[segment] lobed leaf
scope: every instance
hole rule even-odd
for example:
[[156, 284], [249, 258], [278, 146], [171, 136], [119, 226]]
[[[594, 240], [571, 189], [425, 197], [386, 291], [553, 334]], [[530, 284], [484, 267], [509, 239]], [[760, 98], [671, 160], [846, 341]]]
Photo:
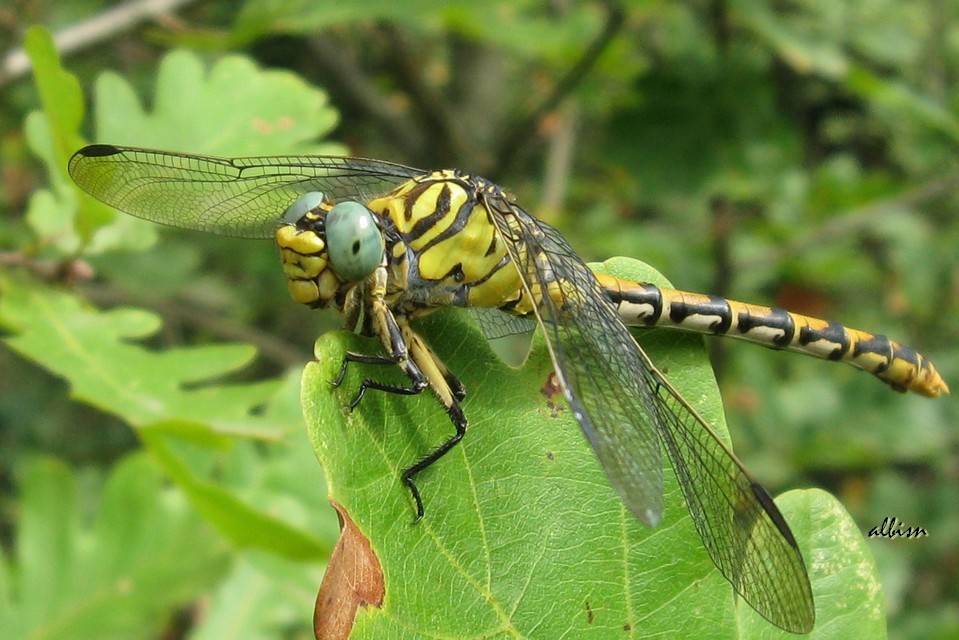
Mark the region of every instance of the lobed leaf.
[[[772, 626], [735, 598], [731, 587], [712, 565], [691, 522], [674, 477], [667, 473], [664, 522], [651, 531], [632, 518], [615, 495], [559, 394], [548, 383], [552, 365], [539, 338], [523, 369], [514, 371], [489, 352], [480, 333], [456, 310], [433, 315], [419, 325], [422, 333], [470, 391], [463, 406], [471, 422], [466, 438], [451, 453], [416, 478], [427, 508], [424, 520], [412, 526], [412, 499], [399, 477], [403, 468], [423, 456], [453, 431], [437, 402], [426, 394], [411, 397], [369, 392], [354, 412], [345, 408], [364, 376], [401, 383], [397, 373], [351, 365], [340, 389], [330, 387], [346, 351], [376, 352], [376, 344], [343, 334], [326, 335], [317, 342], [317, 361], [304, 374], [303, 401], [314, 447], [326, 473], [331, 497], [367, 536], [386, 577], [382, 608], [369, 608], [357, 616], [353, 637], [417, 638], [422, 637], [794, 637]], [[817, 600], [817, 629], [829, 630], [838, 620], [865, 636], [882, 629], [882, 599], [871, 557], [844, 511], [826, 493], [792, 492], [780, 503], [807, 559]], [[641, 344], [700, 413], [724, 432], [720, 399], [699, 337], [662, 331], [641, 334]], [[648, 280], [649, 273], [632, 261], [618, 260], [602, 265], [618, 274]], [[847, 597], [835, 598], [837, 584]]]
[[153, 351], [130, 341], [150, 336], [160, 326], [156, 316], [136, 309], [95, 310], [74, 296], [48, 288], [8, 283], [0, 300], [0, 323], [16, 334], [3, 339], [11, 349], [67, 380], [74, 398], [120, 417], [138, 429], [142, 439], [173, 480], [182, 487], [197, 509], [237, 546], [264, 548], [287, 557], [300, 559], [326, 557], [330, 546], [316, 535], [317, 519], [303, 518], [296, 525], [274, 512], [275, 493], [250, 501], [249, 491], [258, 484], [257, 479], [233, 477], [230, 484], [208, 478], [222, 461], [215, 458], [211, 449], [231, 448], [227, 461], [239, 451], [236, 437], [261, 439], [276, 443], [254, 462], [262, 474], [296, 461], [299, 478], [289, 478], [275, 490], [288, 495], [297, 481], [309, 477], [310, 466], [281, 442], [301, 424], [297, 415], [258, 415], [279, 395], [280, 380], [225, 385], [212, 382], [247, 365], [256, 352], [248, 345], [220, 345]]
[[9, 596], [0, 600], [0, 627], [6, 640], [42, 640], [68, 636], [80, 640], [144, 639], [155, 637], [175, 608], [189, 602], [214, 584], [227, 571], [229, 550], [200, 522], [179, 495], [163, 487], [162, 477], [147, 456], [136, 454], [119, 463], [106, 481], [92, 522], [81, 517], [75, 477], [62, 463], [46, 457], [23, 461], [19, 475], [21, 519], [16, 535], [16, 552], [8, 561]]

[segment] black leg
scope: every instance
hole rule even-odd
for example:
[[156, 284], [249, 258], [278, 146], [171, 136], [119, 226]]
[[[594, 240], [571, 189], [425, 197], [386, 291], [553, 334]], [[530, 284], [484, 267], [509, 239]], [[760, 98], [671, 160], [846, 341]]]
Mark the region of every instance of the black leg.
[[462, 383], [457, 377], [448, 371], [444, 372], [444, 377], [450, 389], [452, 394], [457, 401], [462, 401], [465, 397], [467, 393], [465, 386]]
[[[427, 381], [418, 370], [406, 370], [412, 382], [411, 386], [407, 387], [379, 382], [368, 377], [362, 381], [356, 394], [347, 406], [351, 411], [356, 408], [368, 389], [403, 395], [415, 395], [423, 391], [428, 385]], [[377, 365], [397, 365], [396, 360], [385, 356], [360, 354], [351, 352], [347, 352], [336, 379], [331, 382], [333, 387], [339, 387], [343, 381], [348, 363], [354, 362]]]
[[359, 403], [368, 388], [403, 395], [416, 395], [429, 386], [446, 410], [455, 428], [455, 434], [426, 456], [402, 472], [403, 481], [410, 491], [416, 506], [415, 523], [423, 518], [425, 511], [421, 495], [414, 481], [414, 476], [426, 469], [441, 458], [463, 439], [467, 428], [467, 420], [458, 403], [466, 394], [465, 387], [444, 365], [407, 323], [407, 318], [403, 315], [395, 316], [383, 299], [385, 292], [385, 270], [375, 282], [370, 292], [369, 309], [371, 316], [373, 333], [379, 337], [388, 356], [373, 356], [347, 352], [339, 373], [332, 382], [333, 386], [340, 386], [344, 380], [346, 368], [350, 362], [379, 365], [392, 364], [399, 366], [412, 383], [407, 387], [383, 383], [367, 378], [361, 384], [356, 395], [348, 405], [352, 411]]
[[343, 360], [337, 376], [330, 384], [334, 387], [338, 387], [341, 385], [346, 373], [348, 363], [353, 362], [378, 365], [384, 365], [388, 364], [392, 365], [396, 365], [396, 360], [385, 356], [359, 354], [352, 352], [347, 352]]
[[423, 391], [427, 386], [426, 381], [420, 381], [414, 382], [413, 386], [407, 387], [382, 383], [372, 379], [368, 378], [362, 381], [356, 394], [352, 400], [347, 405], [351, 411], [356, 408], [368, 389], [371, 389], [401, 395], [416, 395]]
[[423, 518], [425, 512], [423, 502], [418, 488], [413, 479], [415, 475], [426, 469], [441, 458], [463, 439], [467, 428], [467, 420], [458, 404], [454, 404], [448, 411], [451, 420], [456, 430], [455, 434], [426, 456], [403, 471], [402, 478], [413, 496], [416, 506], [416, 516], [413, 522], [414, 525]]
[[[447, 410], [456, 432], [429, 454], [403, 471], [402, 480], [411, 492], [416, 508], [415, 524], [423, 518], [425, 510], [420, 492], [413, 479], [415, 475], [426, 469], [441, 458], [462, 440], [466, 432], [468, 421], [455, 400]], [[408, 362], [411, 386], [407, 387], [383, 383], [369, 378], [363, 380], [354, 398], [347, 405], [351, 411], [356, 408], [368, 389], [403, 395], [415, 395], [422, 392], [428, 385], [427, 380], [412, 362]], [[342, 384], [348, 364], [352, 362], [377, 365], [397, 364], [396, 360], [383, 356], [358, 354], [349, 351], [344, 358], [339, 374], [331, 383], [336, 388]], [[465, 388], [459, 380], [444, 368], [443, 377], [456, 401], [461, 400], [466, 394]]]

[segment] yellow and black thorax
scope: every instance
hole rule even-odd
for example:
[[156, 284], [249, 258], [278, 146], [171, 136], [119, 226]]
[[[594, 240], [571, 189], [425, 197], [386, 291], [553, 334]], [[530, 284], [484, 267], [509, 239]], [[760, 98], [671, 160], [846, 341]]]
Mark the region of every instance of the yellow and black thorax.
[[[509, 307], [522, 297], [522, 285], [516, 269], [510, 266], [509, 253], [492, 219], [491, 202], [502, 203], [509, 199], [500, 188], [490, 182], [452, 170], [442, 170], [407, 181], [389, 193], [360, 206], [357, 202], [335, 203], [320, 194], [304, 196], [289, 208], [276, 234], [290, 293], [295, 300], [313, 307], [335, 306], [344, 310], [359, 293], [351, 293], [381, 268], [385, 276], [384, 298], [392, 311], [410, 317], [422, 315], [443, 306]], [[364, 207], [382, 240], [382, 254], [366, 265], [370, 270], [357, 280], [357, 273], [345, 274], [336, 261], [338, 244], [348, 245], [347, 256], [364, 251], [362, 230], [349, 228], [343, 235], [330, 232], [330, 222], [345, 205]], [[362, 225], [363, 216], [357, 212], [357, 219], [345, 225]]]

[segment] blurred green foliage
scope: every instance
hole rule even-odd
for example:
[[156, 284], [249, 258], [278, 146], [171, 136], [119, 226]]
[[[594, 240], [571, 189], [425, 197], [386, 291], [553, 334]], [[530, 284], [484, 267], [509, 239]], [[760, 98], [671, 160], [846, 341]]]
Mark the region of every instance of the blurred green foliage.
[[[222, 154], [347, 152], [429, 168], [457, 166], [499, 181], [533, 212], [561, 228], [586, 259], [633, 255], [655, 266], [678, 287], [789, 307], [902, 339], [932, 358], [954, 387], [959, 379], [959, 181], [959, 7], [943, 0], [655, 2], [313, 2], [264, 0], [188, 2], [175, 15], [131, 25], [107, 21], [106, 37], [73, 43], [62, 64], [38, 23], [61, 33], [112, 8], [110, 3], [87, 0], [72, 3], [26, 2], [0, 12], [0, 43], [28, 48], [35, 78], [4, 70], [0, 83], [0, 325], [5, 333], [0, 363], [0, 607], [18, 620], [19, 637], [39, 637], [70, 625], [73, 637], [309, 638], [309, 609], [336, 526], [297, 403], [298, 378], [316, 337], [339, 323], [289, 301], [270, 245], [159, 230], [81, 197], [65, 177], [65, 160], [84, 140]], [[890, 515], [931, 532], [924, 540], [869, 540], [884, 584], [891, 637], [953, 637], [959, 633], [959, 441], [956, 402], [900, 396], [848, 368], [734, 344], [711, 344], [736, 451], [772, 491], [816, 485], [837, 495], [864, 533]], [[127, 613], [88, 634], [68, 613], [102, 619], [81, 604], [88, 567], [100, 567], [88, 584]], [[144, 561], [153, 552], [177, 560], [159, 568]], [[96, 560], [122, 553], [122, 566]], [[53, 558], [42, 572], [30, 558]], [[161, 519], [167, 527], [137, 529]]]

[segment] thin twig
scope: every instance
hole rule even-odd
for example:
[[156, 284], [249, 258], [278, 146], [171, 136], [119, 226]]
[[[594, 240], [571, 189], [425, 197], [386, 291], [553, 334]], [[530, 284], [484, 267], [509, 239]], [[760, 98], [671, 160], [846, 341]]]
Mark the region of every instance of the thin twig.
[[593, 67], [600, 56], [625, 23], [625, 11], [615, 2], [607, 2], [607, 19], [601, 32], [583, 54], [579, 60], [556, 85], [552, 93], [539, 105], [511, 128], [503, 138], [503, 142], [497, 154], [497, 167], [500, 172], [506, 171], [511, 165], [520, 149], [526, 147], [530, 138], [535, 135], [537, 122], [546, 114], [554, 109], [574, 90]]
[[[142, 23], [177, 10], [196, 0], [134, 0], [105, 11], [91, 18], [68, 27], [54, 34], [53, 39], [57, 49], [63, 56], [104, 40], [107, 40]], [[30, 61], [22, 47], [10, 53], [0, 63], [0, 87], [26, 74], [30, 69]]]
[[374, 83], [360, 66], [344, 52], [346, 47], [334, 39], [329, 32], [308, 40], [309, 46], [315, 55], [312, 62], [323, 69], [323, 82], [327, 87], [332, 81], [339, 91], [341, 99], [337, 101], [341, 110], [345, 108], [344, 102], [352, 103], [356, 108], [365, 111], [380, 127], [384, 134], [396, 147], [407, 150], [409, 157], [421, 157], [423, 136], [419, 135], [413, 121], [397, 109], [387, 95], [377, 89]]
[[547, 218], [562, 209], [569, 183], [575, 153], [578, 113], [575, 103], [569, 103], [560, 110], [557, 131], [550, 138], [543, 179], [542, 196], [539, 209]]
[[47, 282], [70, 283], [88, 280], [95, 276], [92, 268], [85, 261], [73, 258], [55, 259], [38, 259], [18, 251], [0, 252], [0, 266], [26, 268], [36, 277]]

